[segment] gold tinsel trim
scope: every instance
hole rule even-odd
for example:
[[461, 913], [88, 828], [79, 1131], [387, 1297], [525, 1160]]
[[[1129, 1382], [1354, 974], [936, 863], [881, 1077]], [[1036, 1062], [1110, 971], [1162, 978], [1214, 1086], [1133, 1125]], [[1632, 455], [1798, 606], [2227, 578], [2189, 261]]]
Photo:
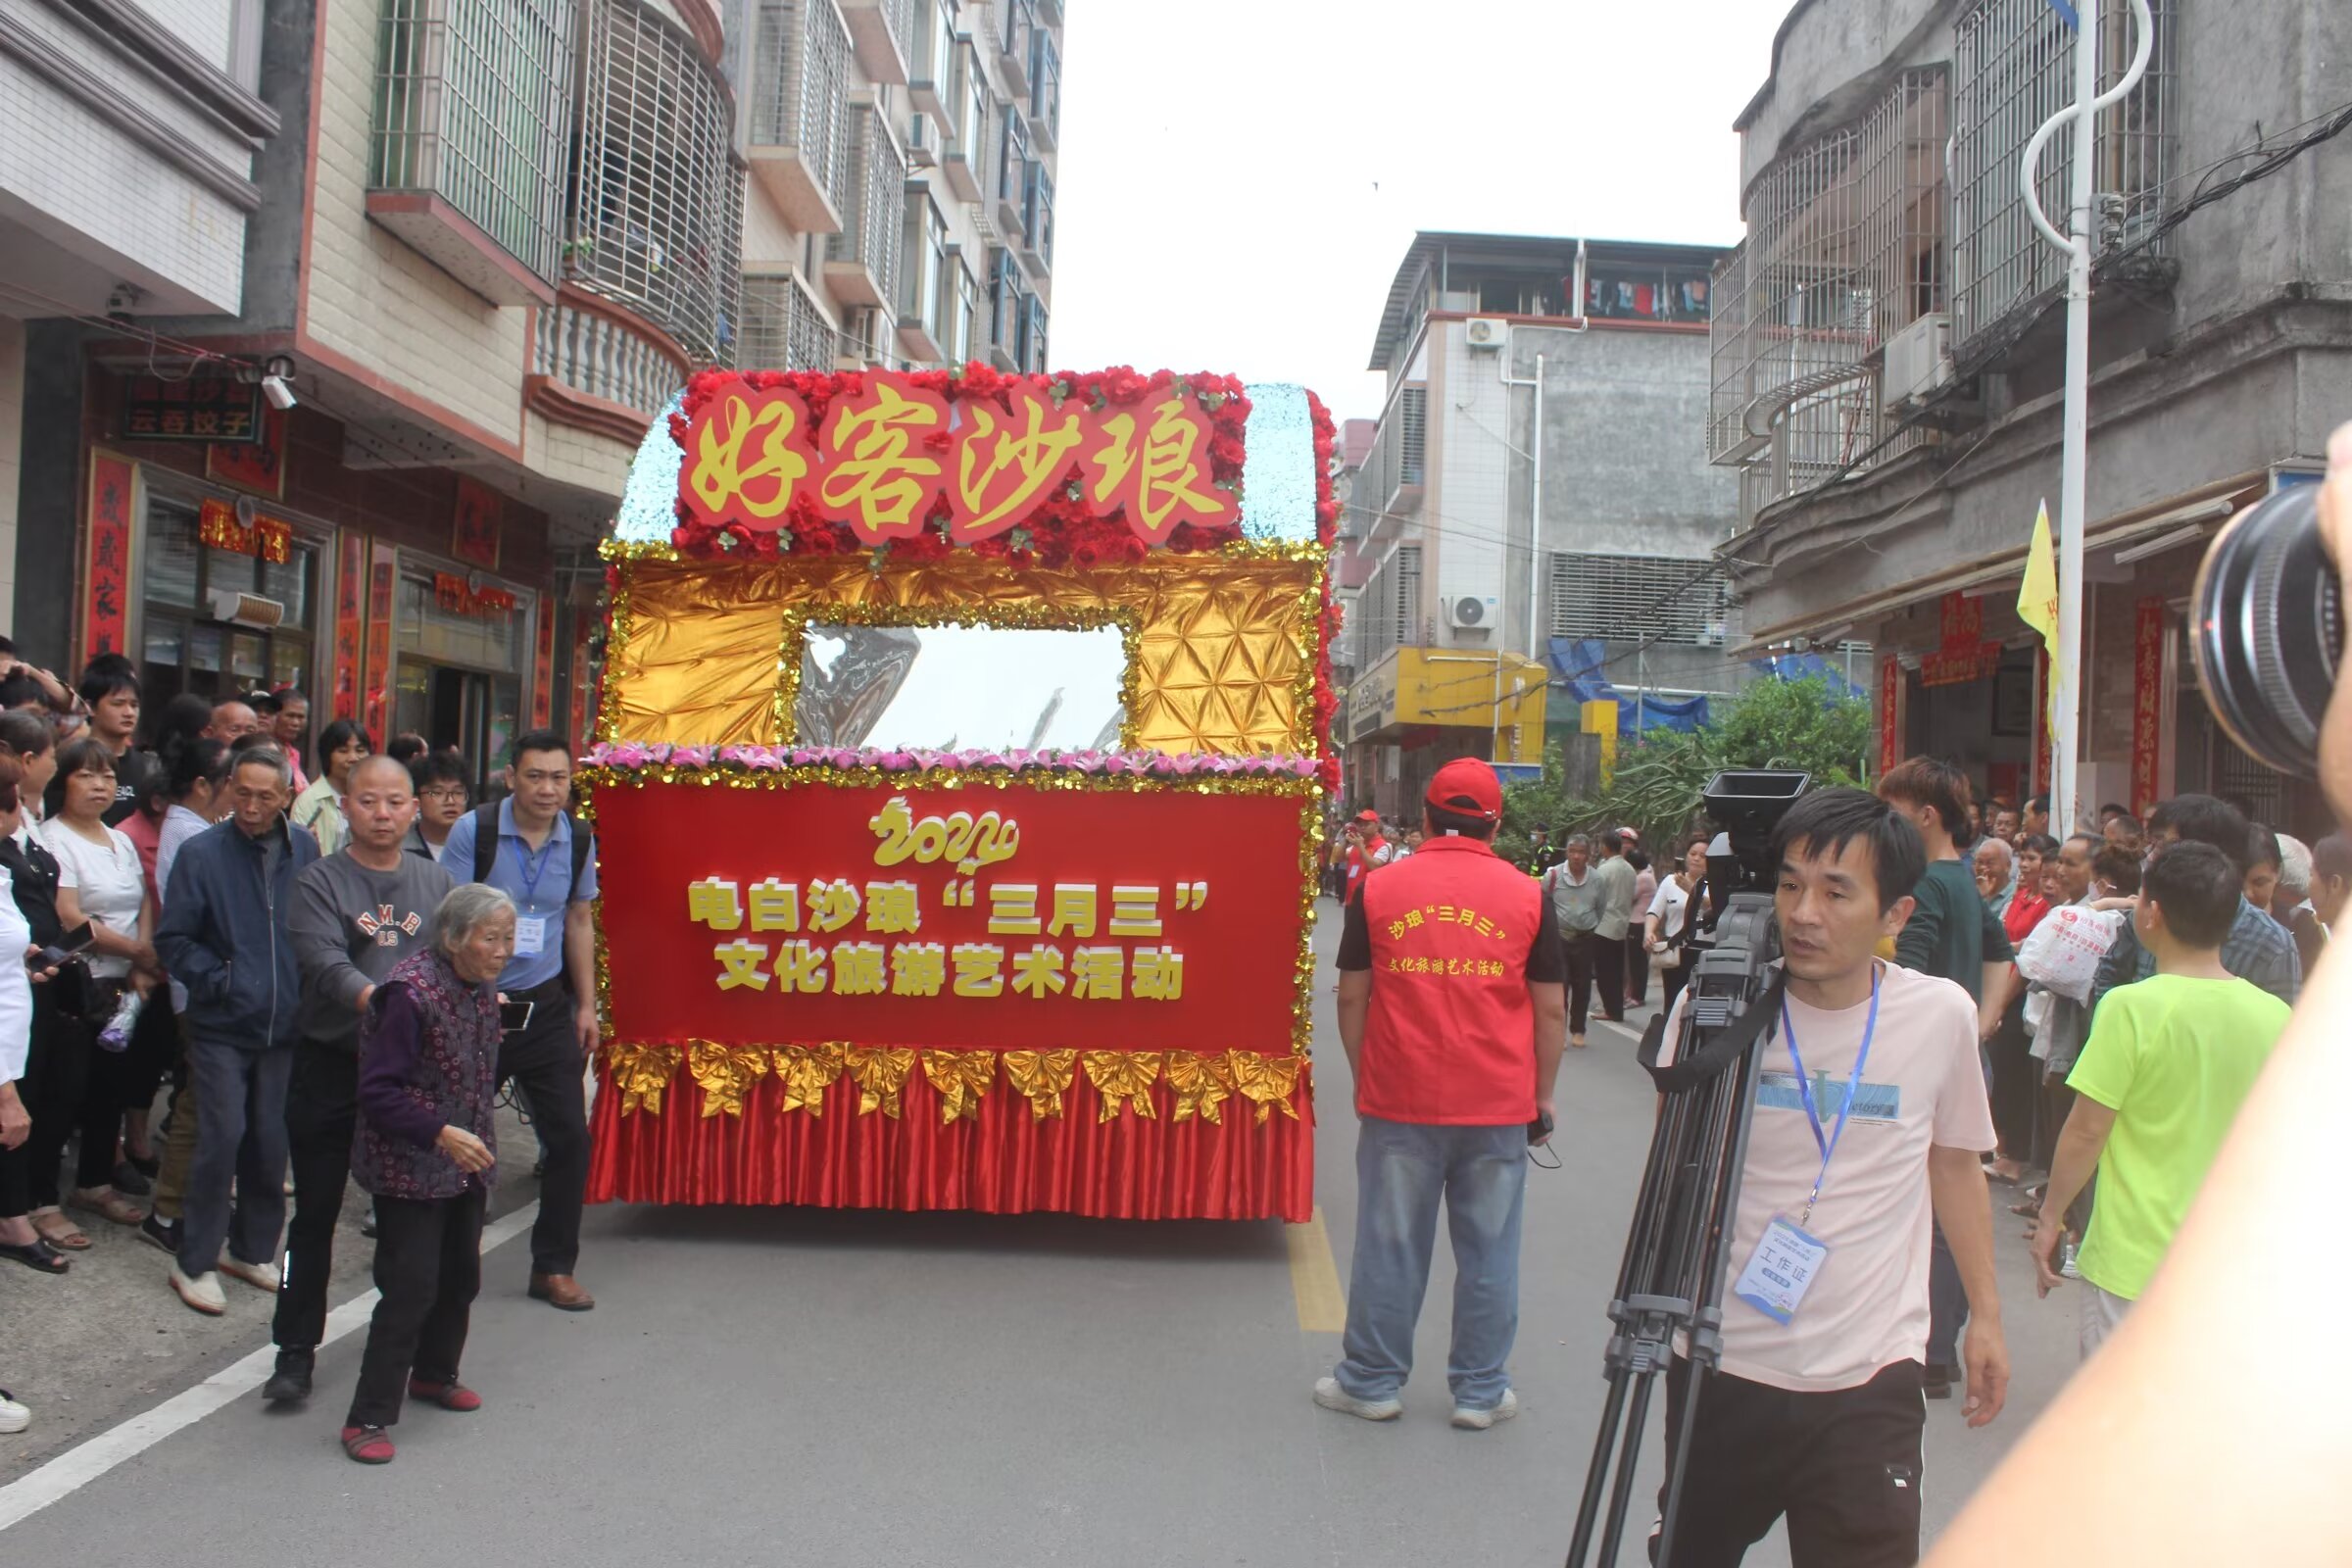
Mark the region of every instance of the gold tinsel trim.
[[977, 1121], [979, 1101], [993, 1083], [996, 1072], [995, 1054], [985, 1049], [964, 1052], [927, 1049], [920, 1054], [926, 1078], [941, 1097], [942, 1124], [951, 1124], [960, 1116]]
[[878, 1108], [893, 1119], [901, 1117], [904, 1086], [914, 1065], [916, 1052], [910, 1048], [874, 1048], [852, 1046], [845, 1048], [845, 1062], [848, 1073], [860, 1090], [859, 1115], [869, 1114]]
[[680, 1046], [611, 1043], [606, 1048], [608, 1070], [612, 1083], [622, 1095], [621, 1113], [625, 1116], [641, 1108], [653, 1114], [661, 1114], [663, 1097], [685, 1053]]
[[1034, 1120], [1064, 1115], [1064, 1095], [1074, 1082], [1078, 1053], [1073, 1049], [1046, 1051], [1014, 1051], [1004, 1053], [1001, 1058], [1005, 1076], [1014, 1089], [1028, 1100]]
[[768, 1057], [765, 1052], [734, 1050], [712, 1042], [697, 1040], [689, 1043], [686, 1057], [689, 1072], [703, 1091], [702, 1114], [707, 1118], [721, 1112], [739, 1117], [752, 1085], [769, 1070]]
[[1178, 1097], [1173, 1120], [1199, 1119], [1221, 1124], [1220, 1103], [1237, 1093], [1252, 1102], [1261, 1125], [1275, 1109], [1297, 1120], [1293, 1098], [1304, 1085], [1309, 1063], [1299, 1054], [1273, 1056], [1251, 1052], [995, 1051], [866, 1047], [836, 1044], [751, 1048], [697, 1040], [688, 1046], [612, 1043], [605, 1051], [612, 1083], [624, 1094], [623, 1111], [661, 1112], [662, 1093], [682, 1065], [705, 1094], [704, 1115], [738, 1114], [757, 1080], [772, 1071], [780, 1085], [780, 1109], [821, 1114], [824, 1093], [845, 1071], [860, 1091], [859, 1113], [903, 1114], [903, 1092], [917, 1063], [942, 1100], [943, 1121], [977, 1117], [978, 1102], [994, 1085], [999, 1071], [1040, 1120], [1064, 1114], [1065, 1097], [1081, 1065], [1101, 1099], [1100, 1120], [1108, 1121], [1129, 1105], [1143, 1116], [1155, 1116], [1150, 1089], [1163, 1077]]
[[779, 1113], [787, 1113], [795, 1109], [806, 1109], [810, 1116], [822, 1116], [824, 1093], [845, 1071], [845, 1048], [838, 1045], [777, 1047], [773, 1053], [773, 1068], [780, 1084]]
[[1156, 1115], [1149, 1091], [1161, 1070], [1162, 1054], [1153, 1052], [1088, 1051], [1080, 1056], [1086, 1072], [1101, 1098], [1100, 1120], [1107, 1122], [1117, 1116], [1123, 1103], [1131, 1102], [1137, 1114], [1149, 1118]]

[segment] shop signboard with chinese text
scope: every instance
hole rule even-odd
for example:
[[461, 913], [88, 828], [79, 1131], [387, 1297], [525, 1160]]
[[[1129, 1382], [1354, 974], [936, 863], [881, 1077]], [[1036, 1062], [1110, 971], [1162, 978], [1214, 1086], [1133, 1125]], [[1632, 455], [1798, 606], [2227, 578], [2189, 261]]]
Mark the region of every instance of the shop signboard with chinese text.
[[229, 445], [261, 440], [262, 397], [259, 386], [228, 378], [196, 376], [175, 381], [143, 376], [132, 380], [122, 400], [121, 419], [122, 439], [152, 442], [188, 442]]
[[2156, 807], [2161, 794], [2160, 769], [2165, 605], [2161, 597], [2140, 598], [2135, 608], [2133, 683], [2132, 796], [2133, 812], [2144, 818]]

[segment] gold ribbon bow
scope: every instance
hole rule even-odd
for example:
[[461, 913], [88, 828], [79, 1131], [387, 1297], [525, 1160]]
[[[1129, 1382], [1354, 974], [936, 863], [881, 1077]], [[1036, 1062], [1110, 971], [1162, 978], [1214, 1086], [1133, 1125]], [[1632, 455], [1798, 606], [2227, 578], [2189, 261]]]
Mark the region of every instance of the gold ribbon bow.
[[723, 1112], [732, 1116], [741, 1116], [746, 1098], [755, 1081], [768, 1072], [768, 1061], [764, 1051], [732, 1048], [712, 1042], [696, 1040], [689, 1044], [686, 1058], [689, 1071], [704, 1093], [702, 1115], [708, 1118]]
[[825, 1092], [841, 1075], [845, 1066], [843, 1051], [839, 1046], [792, 1047], [778, 1048], [774, 1053], [773, 1068], [780, 1082], [779, 1113], [805, 1108], [810, 1116], [821, 1116]]
[[642, 1108], [651, 1114], [661, 1114], [663, 1092], [673, 1076], [684, 1052], [677, 1045], [630, 1044], [615, 1042], [607, 1047], [608, 1072], [612, 1083], [621, 1094], [623, 1116]]
[[925, 1076], [941, 1097], [942, 1125], [951, 1124], [960, 1116], [977, 1121], [980, 1099], [993, 1084], [995, 1073], [995, 1054], [985, 1050], [962, 1052], [928, 1049], [921, 1054]]
[[1255, 1120], [1262, 1125], [1268, 1120], [1270, 1110], [1277, 1107], [1292, 1120], [1298, 1115], [1289, 1099], [1298, 1085], [1302, 1062], [1298, 1055], [1271, 1057], [1254, 1053], [1236, 1050], [1226, 1053], [1226, 1069], [1237, 1091], [1255, 1103]]
[[1221, 1123], [1220, 1102], [1234, 1091], [1230, 1075], [1221, 1058], [1215, 1055], [1201, 1055], [1188, 1051], [1172, 1051], [1167, 1055], [1166, 1079], [1179, 1096], [1172, 1119], [1181, 1122], [1198, 1113], [1205, 1122]]
[[860, 1090], [859, 1114], [864, 1115], [880, 1108], [888, 1117], [899, 1118], [902, 1113], [902, 1095], [906, 1081], [913, 1068], [916, 1053], [912, 1048], [870, 1048], [851, 1046], [845, 1049], [846, 1069]]
[[1100, 1121], [1112, 1120], [1129, 1102], [1140, 1116], [1152, 1117], [1156, 1114], [1148, 1091], [1160, 1072], [1162, 1055], [1156, 1052], [1088, 1051], [1082, 1056], [1085, 1071], [1102, 1098]]
[[1009, 1051], [1003, 1054], [1002, 1059], [1006, 1076], [1016, 1090], [1028, 1099], [1035, 1121], [1064, 1115], [1064, 1093], [1072, 1085], [1077, 1068], [1078, 1052], [1067, 1049], [1052, 1051]]

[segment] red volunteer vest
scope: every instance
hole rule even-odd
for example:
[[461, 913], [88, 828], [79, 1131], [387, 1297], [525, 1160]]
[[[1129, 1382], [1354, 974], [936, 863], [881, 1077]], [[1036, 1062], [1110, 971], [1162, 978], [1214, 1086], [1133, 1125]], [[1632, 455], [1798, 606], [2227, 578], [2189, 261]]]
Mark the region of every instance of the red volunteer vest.
[[1363, 879], [1361, 895], [1372, 952], [1372, 993], [1356, 1086], [1359, 1113], [1406, 1123], [1491, 1126], [1525, 1123], [1535, 1116], [1534, 1010], [1527, 989], [1527, 961], [1541, 923], [1542, 896], [1537, 882], [1495, 857], [1486, 844], [1466, 838], [1435, 837], [1416, 854]]

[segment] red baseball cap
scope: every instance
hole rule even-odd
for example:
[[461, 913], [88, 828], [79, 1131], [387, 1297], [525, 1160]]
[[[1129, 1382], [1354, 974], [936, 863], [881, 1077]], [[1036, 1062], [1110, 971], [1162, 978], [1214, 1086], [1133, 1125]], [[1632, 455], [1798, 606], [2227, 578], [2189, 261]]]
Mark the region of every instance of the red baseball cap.
[[1432, 778], [1424, 802], [1432, 808], [1491, 821], [1498, 821], [1502, 807], [1500, 784], [1492, 766], [1483, 760], [1465, 757], [1445, 763]]
[[1378, 824], [1380, 820], [1378, 812], [1370, 808], [1358, 812], [1352, 820], [1359, 824]]

